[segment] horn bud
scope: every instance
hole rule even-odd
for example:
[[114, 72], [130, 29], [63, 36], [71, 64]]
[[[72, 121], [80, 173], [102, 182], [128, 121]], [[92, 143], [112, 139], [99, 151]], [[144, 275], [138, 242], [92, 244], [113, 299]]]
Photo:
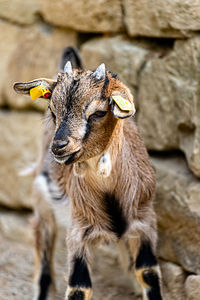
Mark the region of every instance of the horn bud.
[[101, 80], [105, 77], [106, 73], [105, 65], [103, 62], [93, 73], [93, 75], [96, 79]]
[[70, 74], [73, 72], [71, 62], [69, 61], [65, 64], [64, 68], [64, 72]]

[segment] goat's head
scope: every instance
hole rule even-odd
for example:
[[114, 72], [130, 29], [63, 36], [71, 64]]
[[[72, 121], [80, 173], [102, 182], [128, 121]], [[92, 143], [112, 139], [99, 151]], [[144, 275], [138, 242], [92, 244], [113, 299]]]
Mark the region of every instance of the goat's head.
[[[73, 69], [69, 60], [63, 71], [58, 74], [57, 80], [39, 79], [25, 83], [15, 83], [14, 88], [18, 93], [30, 94], [31, 89], [39, 85], [44, 85], [51, 93], [48, 100], [49, 104], [48, 108], [55, 126], [55, 133], [52, 142], [51, 149], [56, 161], [68, 164], [74, 162], [86, 160], [102, 153], [106, 148], [112, 136], [113, 131], [117, 123], [122, 119], [130, 117], [134, 112], [133, 98], [128, 88], [121, 83], [111, 72], [105, 70], [105, 64], [100, 65], [95, 71], [85, 71], [78, 69]], [[121, 110], [119, 106], [114, 102], [112, 96], [117, 95], [121, 96], [127, 99], [131, 106], [128, 110]]]

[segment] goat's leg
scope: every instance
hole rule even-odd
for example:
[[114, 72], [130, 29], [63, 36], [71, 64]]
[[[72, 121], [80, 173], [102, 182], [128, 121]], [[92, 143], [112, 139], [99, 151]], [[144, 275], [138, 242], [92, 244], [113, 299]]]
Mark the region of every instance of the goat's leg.
[[92, 286], [89, 272], [88, 268], [88, 264], [86, 258], [86, 257], [74, 254], [73, 258], [70, 264], [70, 272], [66, 294], [66, 300], [90, 300], [92, 295]]
[[34, 257], [34, 300], [46, 300], [51, 285], [54, 290], [54, 284], [53, 280], [54, 280], [53, 264], [52, 260], [55, 237], [55, 232], [41, 217], [37, 216], [33, 219], [34, 229], [34, 241], [35, 239]]
[[[119, 256], [121, 264], [123, 269], [129, 276], [131, 280], [133, 285], [134, 295], [137, 296], [137, 297], [142, 295], [142, 290], [141, 286], [137, 280], [135, 272], [133, 271], [134, 267], [134, 260], [136, 256], [136, 251], [135, 253], [133, 248], [131, 252], [128, 239], [121, 238], [123, 239], [120, 239], [118, 243], [117, 243], [119, 251]], [[139, 239], [135, 239], [135, 250], [137, 250], [138, 240]]]
[[132, 253], [132, 267], [130, 264], [129, 269], [134, 268], [137, 279], [141, 286], [143, 291], [143, 299], [152, 300], [162, 300], [161, 289], [161, 274], [159, 266], [156, 258], [154, 248], [155, 250], [155, 245], [153, 245], [153, 239], [149, 239], [143, 236], [142, 235], [139, 239], [131, 238], [128, 239], [128, 245], [130, 253]]
[[66, 292], [66, 300], [90, 300], [92, 295], [92, 285], [89, 272], [89, 268], [90, 264], [88, 260], [89, 254], [89, 247], [85, 246], [86, 251], [83, 251], [81, 245], [81, 239], [79, 242], [78, 234], [74, 234], [76, 235], [76, 241], [71, 237], [68, 236], [68, 241], [67, 239], [68, 245], [68, 284]]
[[150, 240], [142, 239], [140, 245], [138, 253], [136, 258], [135, 265], [135, 270], [136, 276], [139, 282], [143, 288], [144, 298], [144, 299], [153, 300], [162, 300], [161, 291], [161, 274], [160, 270], [155, 254], [153, 250], [153, 246]]
[[55, 292], [55, 279], [53, 267], [53, 254], [55, 242], [56, 232], [56, 224], [54, 215], [51, 206], [47, 200], [41, 192], [39, 188], [33, 190], [36, 202], [36, 206], [35, 215], [32, 221], [33, 228], [34, 234], [34, 274], [34, 300], [45, 300], [47, 299], [50, 288], [52, 292]]

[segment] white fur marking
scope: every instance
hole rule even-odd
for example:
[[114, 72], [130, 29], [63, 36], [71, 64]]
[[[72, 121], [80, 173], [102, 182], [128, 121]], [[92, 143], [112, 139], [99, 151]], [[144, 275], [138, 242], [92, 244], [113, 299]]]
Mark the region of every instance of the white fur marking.
[[43, 198], [47, 201], [51, 201], [51, 196], [49, 192], [48, 185], [46, 179], [43, 175], [39, 175], [35, 178], [34, 183], [34, 185], [37, 189], [42, 194]]
[[104, 177], [105, 178], [109, 176], [111, 172], [112, 169], [112, 165], [110, 156], [109, 152], [107, 152], [103, 154], [100, 158], [98, 164], [97, 175], [100, 176]]
[[88, 165], [84, 162], [76, 162], [78, 163], [74, 163], [73, 167], [73, 171], [75, 176], [84, 177], [86, 172], [87, 166]]

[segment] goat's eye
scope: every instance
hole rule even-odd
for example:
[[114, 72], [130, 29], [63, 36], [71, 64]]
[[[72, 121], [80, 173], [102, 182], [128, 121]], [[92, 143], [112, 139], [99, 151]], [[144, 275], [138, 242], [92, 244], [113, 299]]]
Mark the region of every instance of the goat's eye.
[[96, 112], [89, 116], [88, 121], [95, 120], [96, 119], [101, 118], [105, 116], [107, 112], [105, 111], [96, 111]]

